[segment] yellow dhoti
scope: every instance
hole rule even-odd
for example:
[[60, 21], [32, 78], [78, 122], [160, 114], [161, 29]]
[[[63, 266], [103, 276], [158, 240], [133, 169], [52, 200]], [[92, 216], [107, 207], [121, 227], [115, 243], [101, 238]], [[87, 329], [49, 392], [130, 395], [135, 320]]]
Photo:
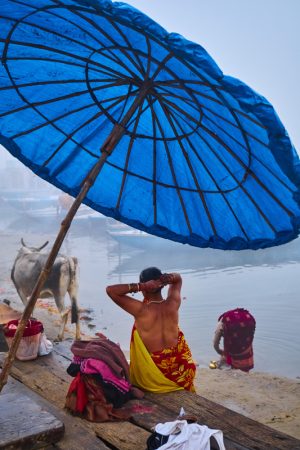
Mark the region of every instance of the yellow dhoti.
[[194, 380], [196, 369], [190, 350], [185, 340], [183, 333], [179, 331], [177, 346], [171, 347], [158, 352], [149, 353], [140, 337], [137, 328], [133, 327], [130, 349], [130, 377], [131, 383], [147, 391], [157, 393], [166, 393], [185, 389], [194, 392], [193, 380]]

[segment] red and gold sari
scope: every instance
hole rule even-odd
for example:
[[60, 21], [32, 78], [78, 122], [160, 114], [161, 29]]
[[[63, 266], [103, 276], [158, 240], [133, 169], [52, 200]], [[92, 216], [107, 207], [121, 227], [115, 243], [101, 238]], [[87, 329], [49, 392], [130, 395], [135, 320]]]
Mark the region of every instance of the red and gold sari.
[[193, 383], [196, 371], [196, 367], [192, 357], [191, 352], [185, 339], [183, 334], [179, 329], [178, 336], [178, 342], [176, 346], [164, 349], [160, 351], [149, 353], [142, 341], [136, 328], [133, 326], [130, 350], [130, 375], [131, 383], [147, 391], [159, 393], [165, 393], [183, 389], [195, 392], [194, 384]]

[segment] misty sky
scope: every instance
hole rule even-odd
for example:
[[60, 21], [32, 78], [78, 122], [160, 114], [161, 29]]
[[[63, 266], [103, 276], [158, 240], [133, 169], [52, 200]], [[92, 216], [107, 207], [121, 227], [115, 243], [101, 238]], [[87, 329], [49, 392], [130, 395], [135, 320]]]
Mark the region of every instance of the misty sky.
[[[225, 74], [239, 78], [265, 97], [272, 103], [285, 126], [299, 154], [300, 154], [300, 130], [299, 123], [300, 93], [299, 85], [300, 75], [300, 0], [159, 0], [127, 0], [129, 4], [139, 9], [159, 23], [170, 32], [177, 32], [189, 39], [201, 44], [215, 60]], [[7, 158], [4, 151], [0, 152], [0, 162]]]

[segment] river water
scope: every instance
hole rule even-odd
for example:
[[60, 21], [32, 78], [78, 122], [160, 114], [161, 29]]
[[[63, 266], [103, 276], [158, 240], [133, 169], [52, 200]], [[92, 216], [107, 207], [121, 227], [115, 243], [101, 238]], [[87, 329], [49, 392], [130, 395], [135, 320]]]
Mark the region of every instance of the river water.
[[[60, 252], [78, 257], [80, 266], [79, 289], [79, 306], [92, 309], [89, 332], [102, 331], [112, 340], [120, 343], [124, 350], [128, 350], [132, 322], [132, 317], [116, 306], [106, 295], [105, 288], [107, 284], [137, 282], [139, 273], [143, 268], [154, 265], [159, 267], [164, 272], [180, 272], [183, 278], [182, 301], [180, 312], [180, 325], [190, 345], [194, 357], [201, 367], [207, 367], [211, 359], [218, 359], [212, 347], [213, 334], [219, 315], [225, 311], [237, 307], [245, 307], [255, 316], [257, 324], [254, 342], [255, 370], [295, 378], [300, 376], [300, 301], [299, 294], [300, 262], [300, 238], [286, 245], [263, 250], [235, 252], [195, 248], [140, 233], [123, 233], [125, 227], [96, 213], [75, 219]], [[0, 233], [12, 233], [16, 239], [16, 254], [21, 236], [27, 244], [40, 246], [47, 238], [52, 244], [59, 228], [60, 220], [56, 217], [34, 217], [30, 214], [3, 214], [3, 207], [0, 222]], [[15, 254], [6, 255], [12, 266]], [[141, 298], [139, 293], [135, 298]]]

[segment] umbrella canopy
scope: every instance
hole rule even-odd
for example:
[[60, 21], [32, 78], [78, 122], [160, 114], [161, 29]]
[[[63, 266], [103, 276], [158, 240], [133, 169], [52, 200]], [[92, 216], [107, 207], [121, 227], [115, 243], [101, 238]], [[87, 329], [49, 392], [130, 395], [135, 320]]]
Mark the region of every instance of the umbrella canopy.
[[299, 159], [279, 118], [268, 101], [239, 80], [225, 75], [202, 47], [186, 40], [180, 35], [167, 32], [145, 15], [128, 5], [107, 0], [7, 0], [1, 4], [0, 31], [0, 51], [2, 62], [0, 69], [0, 142], [14, 155], [38, 175], [73, 196], [77, 195], [88, 174], [107, 146], [106, 138], [114, 133], [113, 143], [109, 142], [108, 156], [92, 186], [82, 201], [96, 210], [152, 234], [194, 246], [227, 249], [262, 248], [287, 242], [298, 235], [300, 220], [299, 194], [300, 180], [300, 166]]

